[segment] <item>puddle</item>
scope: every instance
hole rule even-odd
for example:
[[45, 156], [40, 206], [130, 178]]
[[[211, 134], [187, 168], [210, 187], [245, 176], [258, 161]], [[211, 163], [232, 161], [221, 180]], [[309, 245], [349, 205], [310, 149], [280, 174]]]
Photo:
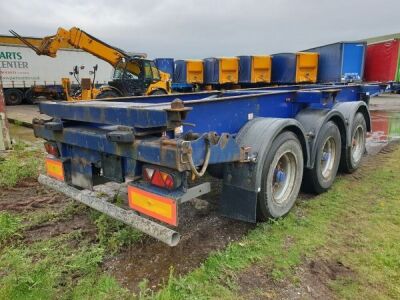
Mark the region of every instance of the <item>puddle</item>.
[[370, 112], [371, 116], [372, 126], [372, 132], [368, 133], [366, 143], [366, 147], [368, 154], [376, 155], [380, 150], [390, 142], [400, 139], [400, 112], [392, 112], [379, 110], [375, 110]]

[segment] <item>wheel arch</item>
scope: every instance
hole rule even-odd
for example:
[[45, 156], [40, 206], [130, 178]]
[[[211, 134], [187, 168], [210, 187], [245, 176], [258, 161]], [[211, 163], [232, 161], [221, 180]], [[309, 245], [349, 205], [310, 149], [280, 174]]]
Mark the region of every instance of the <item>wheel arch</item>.
[[365, 102], [361, 101], [355, 102], [349, 102], [337, 103], [334, 108], [343, 114], [346, 121], [346, 147], [350, 147], [351, 143], [352, 129], [355, 117], [358, 112], [362, 113], [366, 122], [367, 127], [367, 131], [370, 132], [372, 128], [371, 125], [371, 119], [369, 111], [367, 106]]
[[305, 129], [309, 148], [310, 154], [306, 167], [310, 169], [314, 167], [315, 159], [317, 148], [318, 143], [320, 136], [320, 131], [324, 124], [330, 121], [334, 122], [338, 126], [342, 139], [347, 140], [347, 135], [346, 120], [342, 113], [335, 109], [313, 109], [309, 108], [303, 110], [297, 114], [296, 119]]
[[357, 109], [356, 113], [360, 112], [361, 113], [362, 113], [366, 122], [367, 130], [367, 132], [371, 132], [372, 130], [372, 126], [371, 117], [368, 109], [366, 105], [362, 105]]
[[112, 91], [117, 93], [121, 96], [123, 96], [123, 92], [117, 88], [110, 85], [104, 85], [99, 88], [100, 92], [99, 94], [106, 91]]
[[157, 88], [152, 90], [151, 91], [148, 95], [153, 95], [157, 92], [160, 91], [166, 94], [165, 95], [169, 94], [168, 93], [167, 90], [166, 90], [163, 88], [159, 88], [161, 87]]

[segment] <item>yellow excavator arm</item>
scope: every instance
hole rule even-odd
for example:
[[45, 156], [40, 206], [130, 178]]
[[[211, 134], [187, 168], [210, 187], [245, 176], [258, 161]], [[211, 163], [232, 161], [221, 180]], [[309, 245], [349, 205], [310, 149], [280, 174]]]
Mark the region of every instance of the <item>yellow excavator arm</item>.
[[[43, 38], [40, 46], [34, 49], [38, 55], [46, 55], [52, 57], [56, 57], [58, 51], [62, 46], [66, 42], [75, 48], [83, 50], [111, 64], [114, 68], [123, 58], [129, 58], [128, 54], [121, 50], [111, 46], [99, 40], [82, 30], [76, 27], [72, 27], [69, 31], [60, 27], [55, 35], [48, 36]], [[136, 64], [128, 64], [128, 70], [137, 75], [140, 71], [140, 69]]]
[[[27, 40], [10, 29], [10, 32], [35, 51], [39, 55], [45, 55], [51, 57], [56, 57], [58, 50], [64, 46], [67, 43], [77, 49], [80, 49], [97, 57], [109, 63], [115, 68], [125, 69], [131, 73], [139, 77], [144, 70], [138, 63], [138, 59], [131, 59], [131, 55], [118, 48], [111, 46], [76, 27], [73, 27], [68, 30], [60, 27], [55, 35], [48, 36], [44, 37], [38, 47], [33, 45]], [[150, 85], [145, 94], [149, 94], [158, 89], [163, 90], [168, 93], [170, 92], [170, 76], [166, 73], [159, 71], [161, 80]], [[145, 58], [146, 54], [141, 53], [133, 55], [137, 58]]]

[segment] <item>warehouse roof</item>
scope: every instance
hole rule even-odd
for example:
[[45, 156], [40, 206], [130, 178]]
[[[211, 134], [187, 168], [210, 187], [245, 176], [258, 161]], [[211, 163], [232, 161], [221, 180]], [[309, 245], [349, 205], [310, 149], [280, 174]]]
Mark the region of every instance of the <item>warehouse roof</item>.
[[400, 39], [400, 33], [395, 33], [391, 34], [385, 35], [374, 37], [369, 38], [362, 40], [365, 41], [369, 44], [384, 41], [394, 39]]

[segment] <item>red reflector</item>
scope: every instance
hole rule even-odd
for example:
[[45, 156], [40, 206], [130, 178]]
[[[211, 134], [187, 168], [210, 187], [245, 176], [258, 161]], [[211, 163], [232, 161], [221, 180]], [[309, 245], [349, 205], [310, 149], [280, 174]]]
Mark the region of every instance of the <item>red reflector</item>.
[[45, 149], [47, 153], [56, 157], [59, 157], [59, 152], [57, 146], [55, 144], [48, 142], [44, 143]]
[[152, 184], [160, 187], [165, 187], [164, 181], [161, 175], [161, 172], [158, 170], [157, 169], [154, 173], [154, 174], [151, 181]]
[[170, 189], [172, 189], [174, 186], [174, 182], [172, 176], [171, 176], [167, 174], [166, 178], [164, 180], [165, 186]]

